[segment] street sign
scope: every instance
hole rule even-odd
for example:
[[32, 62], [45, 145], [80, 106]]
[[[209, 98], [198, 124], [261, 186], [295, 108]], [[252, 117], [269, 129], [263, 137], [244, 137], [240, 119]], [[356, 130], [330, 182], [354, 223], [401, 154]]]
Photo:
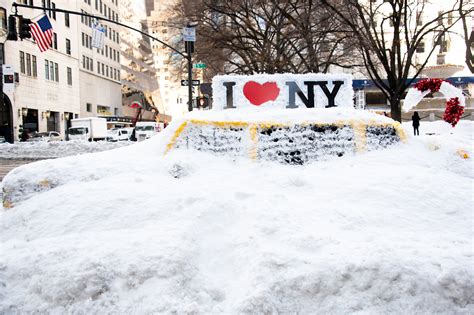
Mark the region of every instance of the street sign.
[[195, 28], [193, 27], [187, 27], [183, 29], [183, 37], [184, 41], [188, 41], [195, 42], [196, 40], [196, 35]]
[[[192, 86], [196, 86], [200, 85], [200, 80], [192, 80]], [[189, 85], [188, 80], [181, 80], [181, 86], [187, 86]]]
[[195, 65], [194, 63], [194, 68], [199, 69], [203, 69], [207, 67], [206, 64], [202, 63], [196, 63]]

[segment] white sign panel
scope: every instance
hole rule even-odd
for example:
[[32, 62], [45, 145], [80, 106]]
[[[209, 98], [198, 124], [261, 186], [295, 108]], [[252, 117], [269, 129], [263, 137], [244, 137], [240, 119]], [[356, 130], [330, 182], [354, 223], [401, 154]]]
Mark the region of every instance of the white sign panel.
[[219, 110], [237, 108], [256, 108], [256, 107], [268, 109], [277, 108], [314, 108], [337, 107], [354, 107], [353, 100], [352, 76], [343, 74], [319, 74], [267, 74], [244, 76], [246, 75], [231, 75], [215, 76], [213, 80], [213, 109]]
[[196, 40], [196, 32], [194, 27], [187, 27], [183, 29], [183, 37], [184, 41], [190, 41], [195, 42]]
[[3, 92], [6, 93], [12, 93], [14, 90], [15, 79], [14, 78], [14, 70], [12, 66], [8, 65], [2, 65], [2, 72], [3, 88]]
[[101, 25], [97, 23], [94, 23], [92, 27], [92, 47], [100, 49], [103, 49], [104, 47], [105, 32], [105, 28]]

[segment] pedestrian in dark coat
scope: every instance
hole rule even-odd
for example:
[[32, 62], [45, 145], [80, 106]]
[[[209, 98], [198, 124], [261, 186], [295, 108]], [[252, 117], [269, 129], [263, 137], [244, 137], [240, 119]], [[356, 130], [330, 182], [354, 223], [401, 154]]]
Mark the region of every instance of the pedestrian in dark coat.
[[415, 111], [412, 117], [412, 123], [414, 130], [414, 136], [419, 135], [419, 131], [420, 121], [421, 119], [417, 111]]
[[3, 124], [3, 125], [1, 128], [1, 133], [2, 133], [4, 138], [6, 142], [14, 144], [13, 143], [13, 138], [11, 132], [10, 126], [9, 126], [8, 122], [5, 121]]
[[137, 141], [136, 134], [136, 128], [133, 128], [132, 134], [131, 135], [129, 139], [131, 141]]

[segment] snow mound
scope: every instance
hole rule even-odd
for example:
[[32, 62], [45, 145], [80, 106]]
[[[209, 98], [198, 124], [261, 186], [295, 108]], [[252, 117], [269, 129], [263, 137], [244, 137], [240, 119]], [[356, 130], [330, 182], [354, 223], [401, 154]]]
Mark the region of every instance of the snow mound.
[[375, 114], [366, 112], [336, 108], [328, 109], [297, 110], [263, 111], [247, 112], [243, 110], [230, 110], [218, 113], [212, 112], [196, 114], [201, 119], [189, 119], [184, 121], [176, 131], [167, 149], [192, 149], [205, 152], [241, 157], [247, 156], [253, 159], [276, 161], [287, 164], [304, 164], [312, 161], [326, 159], [333, 156], [340, 157], [347, 154], [353, 154], [357, 152], [385, 148], [398, 142], [405, 137], [403, 131], [397, 122]]
[[[58, 180], [56, 186], [34, 193], [16, 203], [14, 208], [0, 211], [0, 313], [107, 314], [187, 313], [202, 314], [282, 313], [381, 314], [472, 314], [474, 310], [474, 290], [472, 216], [473, 159], [464, 159], [455, 152], [459, 147], [472, 152], [472, 122], [462, 122], [454, 129], [444, 129], [444, 125], [422, 123], [420, 131], [436, 132], [435, 136], [410, 137], [406, 144], [294, 167], [277, 163], [185, 150], [173, 150], [162, 156], [181, 121], [154, 138], [116, 150], [34, 163], [17, 168], [4, 179], [9, 188], [20, 180], [35, 182], [46, 178]], [[435, 142], [437, 150], [428, 144]]]

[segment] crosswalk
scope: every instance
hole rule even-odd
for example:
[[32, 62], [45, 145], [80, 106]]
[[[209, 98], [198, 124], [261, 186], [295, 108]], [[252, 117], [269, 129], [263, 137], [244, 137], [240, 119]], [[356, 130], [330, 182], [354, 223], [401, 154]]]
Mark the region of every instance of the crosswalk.
[[6, 175], [13, 169], [19, 166], [33, 162], [34, 161], [16, 160], [4, 160], [0, 159], [0, 183]]

